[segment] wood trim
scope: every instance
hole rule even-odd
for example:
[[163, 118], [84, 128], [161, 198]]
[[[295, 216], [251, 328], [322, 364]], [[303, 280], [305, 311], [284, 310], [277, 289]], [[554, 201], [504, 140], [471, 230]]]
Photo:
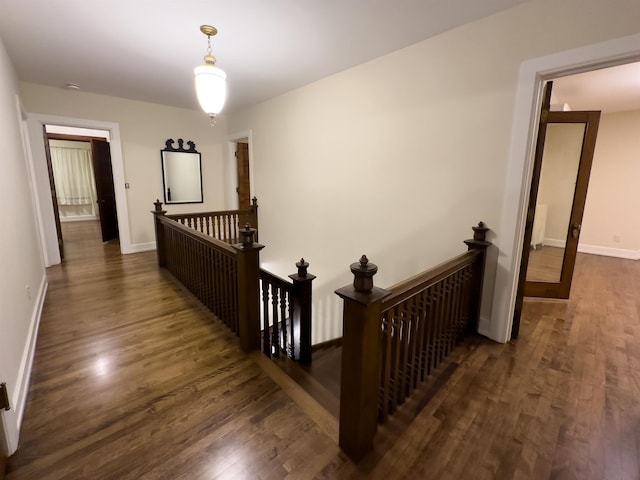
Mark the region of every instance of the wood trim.
[[0, 453], [0, 480], [4, 480], [5, 478], [6, 466], [8, 458], [2, 453]]
[[49, 133], [47, 131], [46, 135], [48, 140], [61, 140], [72, 141], [89, 142], [92, 140], [101, 140], [106, 141], [105, 137], [90, 136], [74, 135], [69, 134]]
[[218, 250], [226, 253], [231, 256], [235, 256], [236, 252], [229, 244], [216, 238], [209, 236], [194, 229], [184, 225], [172, 219], [168, 216], [164, 216], [162, 217], [158, 217], [158, 220], [169, 228], [180, 231], [182, 234], [195, 239], [206, 244], [211, 244]]
[[336, 338], [322, 342], [312, 345], [312, 352], [315, 352], [324, 349], [334, 348], [341, 347], [343, 338], [342, 337], [338, 337]]
[[382, 310], [383, 312], [391, 309], [414, 295], [418, 292], [426, 289], [431, 286], [436, 284], [454, 272], [474, 263], [479, 253], [477, 250], [470, 250], [428, 270], [388, 288], [391, 294], [382, 300]]

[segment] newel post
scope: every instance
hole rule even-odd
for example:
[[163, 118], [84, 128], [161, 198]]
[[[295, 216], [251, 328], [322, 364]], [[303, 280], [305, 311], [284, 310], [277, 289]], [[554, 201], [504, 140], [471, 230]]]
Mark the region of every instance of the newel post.
[[472, 227], [474, 234], [473, 238], [463, 241], [468, 247], [468, 251], [477, 250], [480, 254], [477, 268], [474, 274], [472, 303], [471, 307], [474, 315], [474, 321], [469, 326], [470, 330], [476, 333], [480, 317], [480, 313], [486, 262], [487, 249], [493, 243], [486, 241], [486, 234], [489, 229], [484, 222], [480, 221], [477, 226]]
[[334, 292], [344, 300], [343, 315], [343, 333], [339, 433], [339, 444], [343, 451], [354, 460], [358, 460], [373, 448], [373, 440], [377, 427], [381, 353], [381, 301], [391, 292], [373, 285], [373, 277], [378, 269], [376, 265], [370, 264], [364, 254], [358, 262], [351, 264], [350, 268], [354, 276], [354, 283], [339, 289]]
[[158, 198], [154, 204], [155, 208], [152, 212], [154, 215], [154, 224], [156, 240], [156, 247], [158, 263], [159, 267], [166, 267], [166, 257], [164, 229], [160, 221], [160, 217], [165, 216], [167, 212], [166, 210], [162, 209], [162, 203]]
[[241, 244], [231, 245], [237, 251], [237, 289], [238, 311], [238, 331], [241, 347], [246, 353], [260, 348], [261, 341], [260, 332], [259, 293], [259, 281], [260, 271], [259, 252], [265, 246], [254, 242], [255, 229], [246, 224], [244, 229], [240, 230]]
[[296, 346], [294, 337], [294, 354], [297, 348], [299, 355], [298, 361], [303, 364], [310, 364], [312, 355], [311, 348], [311, 328], [312, 306], [312, 281], [317, 277], [307, 272], [309, 264], [303, 258], [296, 263], [297, 273], [289, 276], [293, 283], [293, 322], [294, 330], [299, 332], [300, 345]]

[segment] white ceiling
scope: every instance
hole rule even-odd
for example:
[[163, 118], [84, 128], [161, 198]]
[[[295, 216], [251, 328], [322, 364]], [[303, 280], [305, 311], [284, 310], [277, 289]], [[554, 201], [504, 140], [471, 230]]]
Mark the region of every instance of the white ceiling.
[[632, 63], [555, 79], [552, 88], [552, 103], [560, 104], [564, 103], [568, 104], [571, 110], [600, 110], [606, 113], [610, 113], [629, 110], [640, 110], [640, 63]]
[[206, 50], [206, 38], [198, 29], [202, 23], [218, 27], [219, 34], [212, 39], [213, 54], [218, 58], [218, 66], [228, 73], [229, 95], [226, 112], [259, 102], [463, 24], [524, 2], [519, 0], [180, 0], [9, 0], [0, 0], [0, 35], [22, 81], [59, 87], [75, 82], [85, 91], [187, 108], [198, 109], [193, 86], [193, 67], [201, 63]]

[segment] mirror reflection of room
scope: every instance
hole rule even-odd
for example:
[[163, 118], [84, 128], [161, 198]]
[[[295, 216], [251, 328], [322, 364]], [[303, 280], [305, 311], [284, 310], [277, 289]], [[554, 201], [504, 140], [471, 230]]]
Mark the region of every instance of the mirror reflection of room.
[[[179, 138], [175, 147], [173, 139], [168, 139], [165, 143], [166, 147], [161, 152], [164, 196], [165, 204], [192, 203], [203, 203], [202, 177], [201, 166], [201, 154], [195, 150], [195, 143], [191, 141], [185, 142]], [[187, 143], [188, 149], [183, 145]]]
[[526, 281], [556, 282], [560, 281], [572, 206], [585, 129], [585, 125], [581, 123], [563, 123], [561, 124], [548, 124], [546, 135], [532, 237], [530, 254], [526, 277]]

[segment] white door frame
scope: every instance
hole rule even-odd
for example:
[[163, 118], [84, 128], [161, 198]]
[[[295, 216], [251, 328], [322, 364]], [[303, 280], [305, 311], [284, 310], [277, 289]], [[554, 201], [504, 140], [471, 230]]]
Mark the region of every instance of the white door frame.
[[131, 243], [128, 208], [125, 186], [123, 159], [119, 127], [117, 123], [40, 114], [30, 112], [28, 119], [31, 153], [35, 173], [34, 184], [34, 190], [39, 198], [37, 211], [38, 221], [42, 226], [45, 266], [57, 265], [61, 261], [58, 248], [54, 216], [44, 152], [44, 138], [42, 134], [43, 125], [47, 124], [109, 131], [112, 167], [114, 180], [114, 185], [121, 254], [134, 253]]
[[543, 82], [548, 79], [634, 62], [640, 60], [640, 34], [637, 34], [529, 60], [522, 63], [518, 78], [502, 213], [500, 233], [498, 231], [498, 244], [501, 250], [499, 257], [492, 306], [492, 320], [489, 325], [481, 325], [481, 331], [493, 339], [503, 342], [509, 341], [511, 333], [527, 206], [531, 181], [539, 111], [541, 100]]

